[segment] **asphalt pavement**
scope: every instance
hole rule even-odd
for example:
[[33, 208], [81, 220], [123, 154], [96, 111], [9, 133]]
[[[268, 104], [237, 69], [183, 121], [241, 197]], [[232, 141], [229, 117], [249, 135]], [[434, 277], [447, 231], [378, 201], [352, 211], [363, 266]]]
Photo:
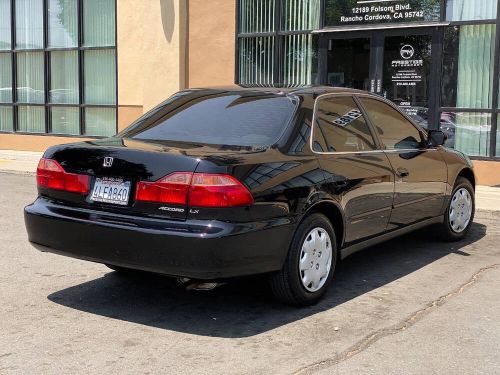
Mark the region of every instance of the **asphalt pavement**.
[[121, 276], [102, 265], [39, 252], [29, 245], [23, 223], [22, 208], [34, 199], [36, 192], [33, 175], [0, 173], [0, 374], [258, 374], [499, 374], [500, 370], [500, 212], [478, 211], [469, 238], [454, 244], [438, 242], [432, 230], [425, 229], [353, 255], [343, 262], [324, 301], [313, 307], [297, 309], [275, 303], [262, 279], [250, 279], [231, 283], [209, 292], [186, 291], [169, 278], [143, 274]]

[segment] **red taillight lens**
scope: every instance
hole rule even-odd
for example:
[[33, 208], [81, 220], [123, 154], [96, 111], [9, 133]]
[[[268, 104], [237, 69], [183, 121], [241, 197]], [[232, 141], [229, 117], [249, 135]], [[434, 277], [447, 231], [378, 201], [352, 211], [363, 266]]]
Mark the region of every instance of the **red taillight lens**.
[[89, 176], [76, 174], [67, 173], [59, 163], [55, 160], [42, 158], [39, 162], [37, 169], [37, 185], [40, 187], [71, 192], [83, 193], [84, 194], [89, 192]]
[[254, 200], [251, 194], [246, 187], [241, 184], [238, 180], [231, 176], [227, 175], [196, 173], [193, 176], [192, 184], [189, 196], [189, 205], [197, 207], [228, 207], [243, 206], [253, 204]]
[[193, 173], [183, 172], [179, 173], [174, 173], [160, 179], [160, 180], [153, 182], [138, 182], [135, 199], [138, 201], [144, 201], [168, 203], [174, 204], [187, 205], [187, 198]]
[[250, 192], [237, 180], [233, 177], [228, 175], [184, 172], [176, 172], [154, 182], [139, 182], [137, 185], [136, 195], [135, 199], [138, 201], [146, 201], [172, 204], [187, 205], [197, 207], [226, 207], [243, 206], [253, 204], [254, 200]]

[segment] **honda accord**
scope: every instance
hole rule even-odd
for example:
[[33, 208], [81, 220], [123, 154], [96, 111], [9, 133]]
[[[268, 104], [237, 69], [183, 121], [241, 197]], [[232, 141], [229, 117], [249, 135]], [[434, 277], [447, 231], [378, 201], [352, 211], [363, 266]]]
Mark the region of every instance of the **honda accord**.
[[465, 237], [473, 222], [475, 180], [472, 163], [465, 154], [443, 147], [447, 137], [439, 130], [424, 130], [392, 103], [378, 96], [361, 91], [324, 87], [295, 88], [297, 89], [236, 87], [192, 89], [179, 92], [150, 111], [114, 137], [51, 147], [44, 153], [37, 170], [38, 198], [24, 210], [29, 241], [40, 250], [105, 264], [117, 271], [140, 270], [172, 276], [192, 285], [214, 285], [232, 278], [261, 274], [269, 279], [270, 288], [278, 299], [291, 305], [309, 305], [318, 301], [330, 285], [338, 262], [354, 252], [432, 224], [443, 239], [454, 242]]

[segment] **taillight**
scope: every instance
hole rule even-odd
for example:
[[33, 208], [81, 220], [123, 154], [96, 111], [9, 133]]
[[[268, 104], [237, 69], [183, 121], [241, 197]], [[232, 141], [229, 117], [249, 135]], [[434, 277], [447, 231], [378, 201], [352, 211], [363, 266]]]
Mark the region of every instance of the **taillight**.
[[154, 182], [138, 182], [135, 199], [138, 201], [146, 201], [171, 204], [187, 205], [197, 207], [228, 207], [243, 206], [253, 204], [254, 200], [251, 194], [246, 187], [233, 177], [229, 175], [182, 172], [176, 172], [160, 179]]
[[160, 180], [153, 182], [138, 182], [135, 199], [138, 201], [144, 201], [168, 203], [175, 204], [186, 205], [192, 174], [188, 172], [184, 173], [174, 173], [160, 179]]
[[89, 192], [89, 176], [85, 175], [67, 173], [59, 163], [55, 160], [42, 158], [39, 162], [37, 169], [37, 185], [40, 187], [71, 192], [83, 193], [84, 194]]
[[250, 192], [238, 180], [231, 176], [227, 175], [196, 173], [193, 176], [189, 197], [189, 205], [197, 207], [226, 207], [243, 206], [253, 204], [253, 198]]

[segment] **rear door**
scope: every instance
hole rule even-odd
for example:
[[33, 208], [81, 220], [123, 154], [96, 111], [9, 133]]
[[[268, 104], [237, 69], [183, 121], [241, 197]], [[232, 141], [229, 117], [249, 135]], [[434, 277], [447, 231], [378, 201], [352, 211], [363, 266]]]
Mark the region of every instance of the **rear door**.
[[361, 95], [360, 100], [392, 166], [396, 178], [395, 187], [394, 204], [388, 229], [396, 229], [422, 220], [440, 215], [442, 210], [446, 190], [447, 172], [447, 166], [440, 152], [435, 148], [427, 148], [424, 134], [402, 114], [390, 105], [379, 99]]
[[313, 134], [313, 149], [319, 156], [320, 165], [326, 175], [326, 182], [323, 187], [334, 199], [338, 200], [344, 210], [346, 219], [345, 238], [346, 244], [356, 242], [378, 234], [386, 230], [393, 202], [394, 184], [394, 178], [392, 169], [388, 159], [384, 152], [378, 148], [373, 135], [367, 122], [352, 96], [329, 94], [318, 98], [316, 103]]

